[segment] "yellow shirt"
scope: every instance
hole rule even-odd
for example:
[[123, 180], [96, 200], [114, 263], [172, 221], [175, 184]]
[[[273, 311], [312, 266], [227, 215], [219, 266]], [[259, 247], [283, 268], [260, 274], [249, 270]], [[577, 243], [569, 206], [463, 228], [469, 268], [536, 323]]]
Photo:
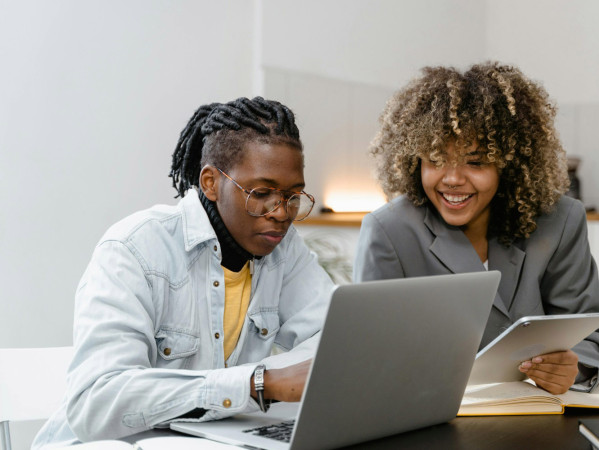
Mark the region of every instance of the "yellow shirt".
[[240, 272], [233, 272], [223, 267], [225, 284], [225, 302], [223, 322], [224, 344], [224, 356], [226, 361], [234, 350], [237, 344], [248, 308], [250, 298], [252, 277], [249, 268], [249, 261]]

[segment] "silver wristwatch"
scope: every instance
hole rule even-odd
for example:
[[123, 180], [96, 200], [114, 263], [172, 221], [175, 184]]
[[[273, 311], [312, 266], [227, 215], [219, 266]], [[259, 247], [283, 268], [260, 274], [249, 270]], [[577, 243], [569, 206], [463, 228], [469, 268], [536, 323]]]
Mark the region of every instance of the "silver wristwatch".
[[267, 412], [270, 406], [270, 402], [266, 402], [264, 398], [264, 373], [266, 369], [264, 364], [262, 364], [257, 366], [254, 372], [254, 384], [255, 390], [257, 394], [259, 406], [262, 412]]

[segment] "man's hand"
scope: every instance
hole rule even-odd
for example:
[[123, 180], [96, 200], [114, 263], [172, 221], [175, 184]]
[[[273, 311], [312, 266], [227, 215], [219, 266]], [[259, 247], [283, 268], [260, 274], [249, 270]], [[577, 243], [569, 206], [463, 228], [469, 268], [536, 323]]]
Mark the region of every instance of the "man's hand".
[[[288, 367], [277, 369], [269, 369], [265, 371], [264, 378], [264, 398], [266, 399], [289, 402], [300, 402], [307, 377], [312, 361], [308, 360]], [[251, 382], [251, 396], [256, 399], [257, 395], [255, 389], [253, 376]]]
[[518, 369], [529, 377], [540, 387], [553, 394], [561, 394], [567, 391], [573, 384], [578, 373], [578, 356], [571, 350], [545, 354], [537, 356], [527, 361], [521, 363]]

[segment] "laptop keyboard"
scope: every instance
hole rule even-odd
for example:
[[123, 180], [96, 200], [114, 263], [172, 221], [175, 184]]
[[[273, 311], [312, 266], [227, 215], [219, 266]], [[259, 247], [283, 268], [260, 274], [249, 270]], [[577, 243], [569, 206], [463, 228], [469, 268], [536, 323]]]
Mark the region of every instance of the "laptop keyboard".
[[250, 433], [254, 435], [275, 439], [280, 441], [289, 443], [291, 439], [292, 432], [295, 424], [295, 420], [290, 420], [266, 426], [243, 430], [244, 433]]

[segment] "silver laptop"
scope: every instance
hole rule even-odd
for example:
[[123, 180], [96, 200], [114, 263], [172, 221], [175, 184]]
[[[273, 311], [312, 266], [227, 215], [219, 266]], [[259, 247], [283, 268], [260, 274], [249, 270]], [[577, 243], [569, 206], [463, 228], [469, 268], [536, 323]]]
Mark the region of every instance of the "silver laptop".
[[[338, 448], [448, 421], [456, 416], [500, 280], [499, 271], [375, 281], [341, 286], [334, 291], [301, 403], [275, 403], [267, 414], [259, 412], [211, 422], [193, 423], [180, 422], [171, 424], [173, 430], [222, 442], [253, 448], [279, 450], [314, 450]], [[289, 422], [290, 436], [279, 430], [280, 421]]]

